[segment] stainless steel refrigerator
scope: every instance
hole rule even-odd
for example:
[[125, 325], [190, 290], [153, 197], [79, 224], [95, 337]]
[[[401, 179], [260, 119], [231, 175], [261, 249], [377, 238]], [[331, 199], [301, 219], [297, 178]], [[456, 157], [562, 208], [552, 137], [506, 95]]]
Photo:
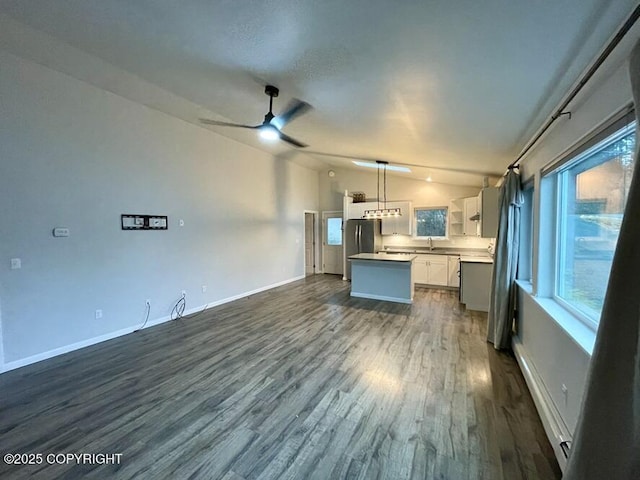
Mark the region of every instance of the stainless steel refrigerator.
[[346, 221], [345, 232], [345, 254], [347, 259], [346, 264], [346, 278], [351, 280], [351, 262], [347, 260], [349, 256], [361, 253], [377, 253], [382, 248], [381, 224], [379, 219], [365, 220], [355, 219]]

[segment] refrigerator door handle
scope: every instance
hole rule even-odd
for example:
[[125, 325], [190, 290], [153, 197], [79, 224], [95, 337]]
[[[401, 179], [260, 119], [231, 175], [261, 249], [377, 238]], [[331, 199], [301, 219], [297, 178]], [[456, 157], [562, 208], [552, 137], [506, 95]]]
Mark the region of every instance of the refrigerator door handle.
[[362, 253], [362, 224], [358, 225], [358, 253]]
[[[354, 229], [354, 244], [356, 247], [357, 249], [358, 245], [358, 231], [359, 225], [356, 225]], [[360, 251], [356, 252], [359, 253], [359, 252]]]

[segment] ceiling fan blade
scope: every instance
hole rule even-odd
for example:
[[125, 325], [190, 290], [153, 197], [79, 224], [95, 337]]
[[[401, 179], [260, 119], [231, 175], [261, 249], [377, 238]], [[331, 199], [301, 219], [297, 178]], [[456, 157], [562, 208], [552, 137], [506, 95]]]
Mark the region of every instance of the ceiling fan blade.
[[297, 99], [292, 99], [287, 108], [284, 112], [273, 119], [272, 123], [276, 125], [276, 127], [280, 129], [297, 117], [303, 114], [312, 109], [311, 105], [301, 100]]
[[199, 118], [200, 122], [204, 124], [219, 126], [246, 128], [255, 129], [260, 127], [261, 125], [259, 126], [255, 126], [242, 124], [238, 124], [227, 122], [218, 121], [209, 119]]
[[290, 144], [300, 148], [304, 148], [308, 146], [309, 145], [300, 142], [287, 135], [280, 131], [279, 133], [280, 139]]

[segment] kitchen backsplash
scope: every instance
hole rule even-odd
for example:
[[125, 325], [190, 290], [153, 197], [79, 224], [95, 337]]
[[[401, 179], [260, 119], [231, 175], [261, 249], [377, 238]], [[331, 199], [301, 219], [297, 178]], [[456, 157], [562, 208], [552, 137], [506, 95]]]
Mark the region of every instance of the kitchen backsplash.
[[[470, 237], [451, 237], [445, 240], [433, 239], [433, 246], [437, 248], [448, 247], [453, 247], [463, 249], [467, 248], [472, 249], [487, 249], [490, 243], [495, 244], [495, 239], [490, 238]], [[404, 235], [394, 235], [390, 236], [383, 236], [383, 245], [386, 247], [427, 247], [429, 243], [428, 240], [418, 239], [412, 236]]]

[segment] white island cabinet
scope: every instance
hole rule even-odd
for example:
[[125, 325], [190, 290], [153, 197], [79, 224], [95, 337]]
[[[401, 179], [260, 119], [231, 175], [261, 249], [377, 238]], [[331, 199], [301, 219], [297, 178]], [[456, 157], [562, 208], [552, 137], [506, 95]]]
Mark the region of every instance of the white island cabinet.
[[412, 303], [414, 291], [414, 280], [412, 276], [412, 263], [417, 255], [362, 253], [348, 257], [351, 264], [351, 296], [379, 300], [402, 303]]

